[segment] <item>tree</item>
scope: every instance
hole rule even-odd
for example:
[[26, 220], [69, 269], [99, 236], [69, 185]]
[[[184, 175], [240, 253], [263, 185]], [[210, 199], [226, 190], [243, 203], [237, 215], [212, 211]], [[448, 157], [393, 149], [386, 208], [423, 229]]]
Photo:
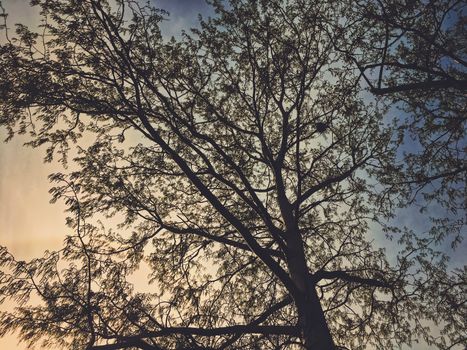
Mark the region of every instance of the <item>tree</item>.
[[[68, 224], [76, 233], [66, 238], [64, 248], [28, 262], [17, 261], [4, 247], [1, 253], [1, 295], [17, 299], [20, 306], [13, 312], [0, 315], [0, 334], [19, 329], [22, 340], [73, 349], [240, 349], [285, 349], [388, 348], [422, 339], [443, 349], [465, 344], [465, 269], [448, 273], [446, 256], [434, 250], [431, 238], [407, 232], [400, 233], [401, 252], [392, 264], [382, 249], [372, 246], [370, 224], [392, 217], [400, 186], [388, 186], [381, 173], [395, 174], [398, 146], [397, 129], [386, 122], [386, 106], [363, 95], [358, 72], [351, 64], [362, 64], [351, 57], [352, 40], [368, 32], [368, 21], [345, 22], [356, 10], [354, 2], [314, 1], [213, 1], [216, 17], [200, 21], [200, 28], [167, 41], [158, 28], [166, 13], [134, 1], [46, 0], [32, 2], [40, 6], [44, 20], [41, 35], [19, 24], [14, 39], [5, 24], [6, 42], [0, 49], [0, 122], [13, 138], [14, 133], [29, 133], [32, 146], [47, 145], [46, 161], [58, 156], [65, 165], [73, 153], [73, 168], [66, 174], [51, 174], [53, 200], [64, 199], [69, 208]], [[148, 287], [140, 292], [128, 279], [146, 265], [150, 270]], [[117, 227], [105, 230], [99, 220], [114, 217], [121, 221]], [[354, 35], [345, 38], [340, 29], [345, 23]], [[439, 325], [442, 334], [432, 333], [429, 321]], [[357, 44], [366, 49], [363, 38]]]

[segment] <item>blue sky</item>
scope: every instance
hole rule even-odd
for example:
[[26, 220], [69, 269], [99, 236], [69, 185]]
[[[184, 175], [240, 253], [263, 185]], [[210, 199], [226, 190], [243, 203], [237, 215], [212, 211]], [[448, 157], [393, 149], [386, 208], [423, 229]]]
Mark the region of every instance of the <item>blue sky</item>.
[[204, 17], [212, 14], [212, 8], [207, 4], [205, 0], [153, 0], [152, 3], [155, 7], [163, 9], [169, 12], [169, 16], [166, 22], [162, 24], [162, 30], [163, 34], [169, 37], [179, 35], [182, 30], [186, 30], [198, 26], [198, 14], [202, 14]]

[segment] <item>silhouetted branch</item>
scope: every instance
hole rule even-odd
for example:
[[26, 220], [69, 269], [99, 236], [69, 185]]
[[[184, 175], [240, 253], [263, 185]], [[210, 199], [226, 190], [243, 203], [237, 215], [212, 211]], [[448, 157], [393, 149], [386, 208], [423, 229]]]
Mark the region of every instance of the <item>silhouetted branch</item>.
[[386, 288], [393, 288], [390, 284], [385, 281], [380, 280], [372, 278], [363, 278], [358, 276], [352, 275], [344, 271], [328, 271], [320, 270], [315, 273], [311, 275], [311, 279], [316, 283], [323, 279], [340, 279], [347, 282], [361, 284], [369, 286], [379, 287]]

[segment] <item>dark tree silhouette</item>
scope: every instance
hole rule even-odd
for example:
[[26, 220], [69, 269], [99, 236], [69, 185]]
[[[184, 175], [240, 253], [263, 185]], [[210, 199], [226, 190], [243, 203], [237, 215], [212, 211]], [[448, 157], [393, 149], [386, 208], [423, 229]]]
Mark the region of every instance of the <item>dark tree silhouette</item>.
[[[5, 24], [5, 40], [0, 49], [0, 122], [12, 138], [17, 133], [29, 133], [31, 146], [47, 145], [46, 161], [58, 156], [65, 165], [72, 154], [71, 171], [51, 175], [53, 201], [63, 199], [69, 208], [68, 225], [76, 232], [66, 238], [63, 249], [28, 262], [18, 261], [4, 248], [0, 252], [0, 290], [2, 297], [18, 300], [18, 309], [0, 314], [0, 335], [18, 329], [22, 340], [73, 349], [345, 349], [388, 348], [421, 340], [444, 349], [465, 345], [465, 269], [448, 272], [446, 256], [434, 250], [433, 237], [386, 225], [387, 235], [398, 235], [401, 253], [389, 260], [384, 251], [372, 245], [377, 225], [394, 216], [400, 194], [413, 188], [401, 185], [397, 153], [404, 140], [398, 136], [400, 125], [389, 124], [384, 101], [365, 96], [359, 79], [364, 76], [373, 93], [398, 99], [411, 92], [409, 106], [418, 106], [431, 89], [418, 88], [410, 77], [425, 73], [425, 66], [401, 67], [390, 62], [405, 61], [418, 47], [419, 34], [401, 41], [409, 53], [389, 46], [394, 31], [408, 32], [396, 14], [380, 16], [380, 2], [246, 0], [214, 1], [215, 17], [200, 21], [200, 27], [175, 39], [163, 39], [159, 27], [166, 13], [132, 0], [35, 0], [45, 18], [38, 34], [19, 24], [14, 36]], [[435, 82], [437, 104], [446, 93], [451, 108], [460, 98], [462, 68]], [[147, 269], [148, 278], [143, 289], [131, 282]], [[371, 75], [371, 68], [394, 70], [394, 75]], [[120, 223], [108, 230], [100, 222], [112, 217]], [[386, 49], [373, 48], [370, 41], [383, 37]], [[444, 192], [456, 189], [451, 181], [441, 184]], [[461, 161], [465, 152], [449, 159]], [[444, 50], [459, 55], [455, 47]], [[438, 86], [448, 79], [450, 86]]]

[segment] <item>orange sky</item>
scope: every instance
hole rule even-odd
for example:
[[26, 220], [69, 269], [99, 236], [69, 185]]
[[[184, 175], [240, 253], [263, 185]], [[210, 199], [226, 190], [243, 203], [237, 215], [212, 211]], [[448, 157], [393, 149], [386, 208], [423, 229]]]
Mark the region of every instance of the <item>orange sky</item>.
[[[48, 192], [49, 184], [46, 176], [59, 168], [51, 164], [44, 164], [42, 160], [44, 155], [43, 150], [23, 147], [24, 138], [15, 138], [9, 143], [2, 143], [6, 135], [4, 131], [0, 129], [0, 245], [4, 245], [19, 259], [30, 259], [34, 257], [41, 256], [46, 249], [55, 249], [60, 248], [67, 228], [64, 224], [65, 216], [63, 204], [59, 203], [53, 205], [49, 204], [50, 196]], [[32, 9], [28, 6], [29, 0], [1, 0], [9, 15], [8, 22], [10, 29], [14, 23], [20, 22], [32, 25], [37, 24], [37, 17]], [[23, 344], [19, 344], [16, 336], [12, 334], [0, 339], [0, 349], [11, 349], [24, 350], [29, 349]], [[15, 305], [11, 302], [6, 302], [0, 309], [10, 308]], [[5, 38], [0, 37], [0, 42]]]
[[[53, 250], [61, 247], [63, 238], [68, 229], [64, 224], [65, 220], [64, 205], [58, 202], [52, 206], [49, 202], [51, 197], [48, 192], [49, 184], [47, 178], [48, 174], [58, 169], [52, 164], [42, 164], [43, 150], [22, 147], [22, 139], [16, 138], [9, 143], [0, 143], [0, 245], [7, 246], [17, 259], [27, 260], [33, 257], [41, 256], [46, 249]], [[26, 349], [26, 347], [17, 345], [16, 337], [13, 335], [0, 338], [0, 349]], [[13, 306], [10, 301], [1, 308]], [[5, 133], [0, 132], [0, 138], [4, 139]]]
[[[65, 207], [60, 201], [53, 205], [49, 203], [51, 196], [48, 192], [50, 184], [47, 178], [50, 173], [61, 170], [57, 164], [43, 164], [44, 150], [24, 147], [25, 138], [16, 137], [8, 143], [2, 143], [6, 136], [5, 130], [0, 129], [0, 245], [6, 246], [17, 259], [26, 260], [41, 256], [45, 250], [52, 250], [62, 248], [62, 242], [69, 230], [65, 223]], [[197, 22], [197, 15], [205, 0], [158, 0], [159, 6], [169, 9], [172, 15], [172, 19], [165, 29], [165, 35], [176, 35], [186, 24], [186, 18], [191, 18], [190, 27]], [[32, 9], [29, 5], [29, 0], [0, 0], [8, 15], [8, 24], [11, 36], [16, 22], [32, 26], [38, 25], [39, 20], [36, 9]], [[13, 334], [0, 338], [0, 349], [8, 349], [24, 350], [28, 349], [25, 344], [19, 344], [16, 336]], [[4, 310], [15, 305], [11, 302], [6, 302], [0, 309]], [[0, 43], [4, 41], [3, 33], [0, 33]], [[35, 348], [40, 349], [39, 343]]]

